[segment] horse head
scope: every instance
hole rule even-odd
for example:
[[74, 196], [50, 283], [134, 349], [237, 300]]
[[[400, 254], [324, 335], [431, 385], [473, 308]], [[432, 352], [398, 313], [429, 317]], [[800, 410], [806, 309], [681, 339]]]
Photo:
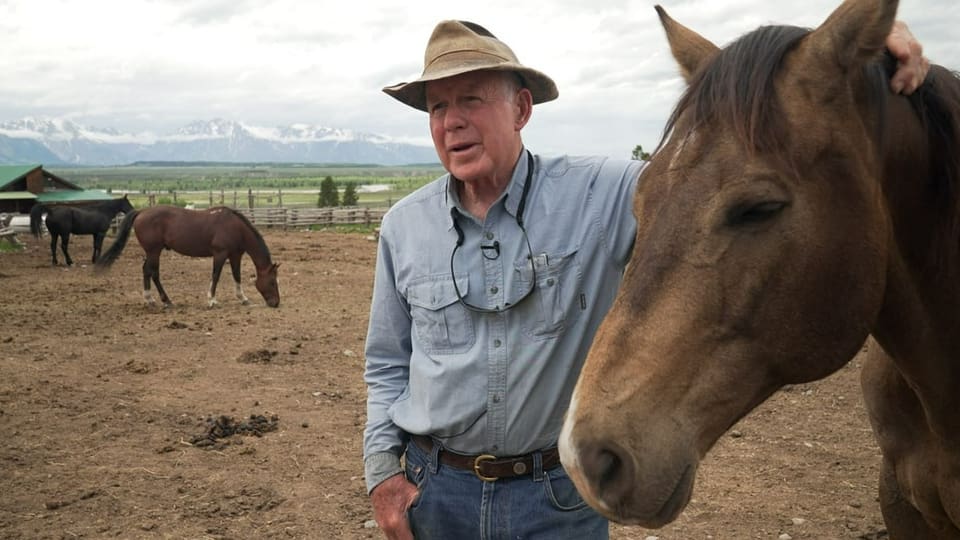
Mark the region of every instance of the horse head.
[[634, 253], [613, 308], [600, 327], [575, 390], [560, 440], [562, 461], [585, 499], [607, 517], [619, 522], [659, 528], [675, 519], [689, 502], [699, 462], [726, 430], [783, 385], [820, 379], [840, 368], [859, 351], [883, 303], [887, 264], [886, 253], [891, 232], [877, 176], [882, 166], [875, 134], [878, 122], [867, 109], [879, 87], [885, 93], [886, 77], [872, 77], [869, 68], [881, 53], [896, 16], [896, 0], [847, 0], [815, 31], [789, 27], [763, 27], [720, 49], [657, 8], [673, 54], [689, 86], [668, 123], [667, 136], [640, 177], [633, 207], [639, 224]]
[[278, 276], [279, 263], [271, 263], [263, 269], [257, 268], [255, 285], [268, 306], [275, 308], [279, 306], [280, 298]]
[[134, 209], [133, 205], [130, 202], [126, 193], [124, 196], [118, 199], [119, 203], [119, 207], [118, 211], [127, 214], [133, 211]]

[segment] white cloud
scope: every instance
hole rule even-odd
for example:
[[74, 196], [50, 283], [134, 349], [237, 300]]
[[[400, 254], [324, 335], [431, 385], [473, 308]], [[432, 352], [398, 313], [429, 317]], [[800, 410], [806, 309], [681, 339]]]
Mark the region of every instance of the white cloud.
[[[406, 141], [429, 142], [425, 117], [380, 93], [380, 87], [418, 76], [424, 47], [435, 22], [447, 17], [479, 22], [510, 44], [522, 61], [551, 75], [560, 87], [561, 99], [538, 107], [525, 135], [529, 145], [540, 152], [627, 155], [636, 143], [651, 149], [682, 87], [651, 1], [495, 0], [472, 4], [435, 0], [399, 3], [393, 0], [339, 1], [138, 0], [77, 2], [66, 0], [0, 0], [0, 34], [5, 36], [0, 68], [6, 80], [0, 87], [0, 122], [30, 116], [66, 117], [81, 123], [140, 132], [169, 132], [193, 120], [221, 117], [254, 125], [275, 126], [300, 122], [381, 134]], [[801, 3], [775, 3], [764, 0], [660, 0], [673, 17], [721, 45], [762, 24], [781, 23], [816, 27], [840, 1], [812, 0]], [[950, 0], [902, 0], [899, 17], [909, 23], [933, 60], [960, 68], [960, 43], [954, 37], [960, 21], [960, 3]]]

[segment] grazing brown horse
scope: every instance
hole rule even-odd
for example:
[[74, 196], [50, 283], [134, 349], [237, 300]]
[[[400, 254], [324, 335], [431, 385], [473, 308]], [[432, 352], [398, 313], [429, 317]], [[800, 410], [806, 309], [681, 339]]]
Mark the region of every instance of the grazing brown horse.
[[573, 395], [560, 440], [561, 459], [586, 501], [614, 521], [656, 528], [673, 521], [689, 503], [699, 462], [727, 429], [784, 385], [815, 381], [836, 371], [856, 355], [870, 333], [873, 337], [861, 376], [865, 401], [883, 459], [879, 489], [883, 516], [891, 539], [960, 539], [960, 133], [960, 81], [953, 72], [934, 65], [919, 92], [905, 98], [887, 89], [895, 64], [883, 47], [896, 17], [897, 0], [847, 0], [819, 28], [763, 27], [721, 49], [659, 12], [671, 49], [689, 85], [668, 123], [665, 139], [640, 179], [633, 206], [639, 224], [634, 253], [615, 304], [600, 327]]
[[244, 253], [248, 253], [256, 268], [256, 287], [269, 307], [278, 307], [280, 300], [277, 274], [279, 265], [272, 262], [269, 250], [261, 234], [241, 213], [226, 207], [217, 207], [202, 211], [189, 210], [173, 206], [157, 206], [128, 213], [121, 225], [114, 243], [96, 264], [99, 269], [107, 269], [124, 249], [132, 227], [145, 253], [143, 268], [143, 294], [148, 303], [153, 303], [150, 287], [151, 280], [155, 284], [162, 302], [169, 306], [171, 302], [160, 282], [159, 273], [159, 262], [162, 249], [171, 249], [181, 254], [193, 257], [213, 257], [213, 273], [208, 295], [209, 306], [214, 306], [216, 289], [224, 263], [229, 260], [235, 284], [237, 297], [245, 304], [249, 302], [241, 287], [241, 260]]

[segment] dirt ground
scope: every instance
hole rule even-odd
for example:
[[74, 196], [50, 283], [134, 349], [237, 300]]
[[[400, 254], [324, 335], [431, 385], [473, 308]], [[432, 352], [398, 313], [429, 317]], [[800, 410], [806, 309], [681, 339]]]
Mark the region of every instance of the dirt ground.
[[[380, 538], [364, 490], [360, 447], [364, 420], [363, 350], [376, 245], [360, 234], [267, 230], [263, 233], [280, 268], [282, 303], [276, 310], [265, 307], [253, 287], [251, 262], [244, 259], [245, 290], [254, 303], [240, 306], [225, 271], [217, 308], [207, 309], [205, 299], [211, 261], [165, 253], [160, 263], [164, 284], [176, 305], [171, 309], [148, 308], [141, 299], [141, 252], [134, 241], [106, 276], [94, 275], [89, 265], [52, 268], [47, 242], [25, 237], [29, 250], [0, 256], [0, 539], [140, 538], [241, 539], [269, 538], [350, 539]], [[858, 384], [859, 363], [855, 361], [822, 382], [785, 389], [725, 435], [700, 469], [694, 499], [678, 522], [658, 531], [613, 526], [613, 539], [886, 539], [875, 493], [879, 456], [866, 420]], [[90, 237], [73, 238], [74, 261], [89, 261]]]

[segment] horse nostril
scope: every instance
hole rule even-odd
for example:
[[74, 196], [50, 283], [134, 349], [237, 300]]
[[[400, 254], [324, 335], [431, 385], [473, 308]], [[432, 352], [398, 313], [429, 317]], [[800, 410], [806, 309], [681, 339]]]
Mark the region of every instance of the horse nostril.
[[604, 499], [617, 499], [628, 491], [631, 484], [631, 463], [619, 449], [608, 445], [599, 444], [584, 449], [581, 464], [586, 477], [591, 479], [599, 496]]
[[613, 452], [609, 450], [601, 450], [598, 452], [597, 463], [598, 468], [597, 473], [598, 483], [601, 490], [605, 490], [605, 487], [616, 481], [616, 477], [621, 468], [622, 460]]

